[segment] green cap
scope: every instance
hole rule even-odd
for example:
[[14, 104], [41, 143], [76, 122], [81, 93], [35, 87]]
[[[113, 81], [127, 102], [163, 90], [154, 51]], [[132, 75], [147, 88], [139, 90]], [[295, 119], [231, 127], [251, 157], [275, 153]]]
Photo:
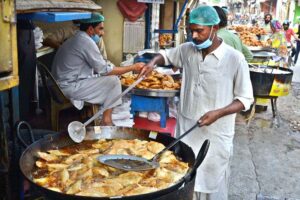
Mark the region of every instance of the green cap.
[[105, 20], [104, 16], [99, 13], [94, 12], [94, 13], [91, 14], [91, 18], [88, 19], [84, 19], [80, 20], [80, 23], [97, 23], [104, 22], [104, 18]]
[[220, 19], [217, 12], [216, 11], [212, 6], [204, 5], [202, 5], [198, 7], [192, 10], [192, 11], [190, 14], [190, 19], [189, 23], [191, 24], [195, 24], [205, 26], [210, 26], [219, 24], [220, 20]]

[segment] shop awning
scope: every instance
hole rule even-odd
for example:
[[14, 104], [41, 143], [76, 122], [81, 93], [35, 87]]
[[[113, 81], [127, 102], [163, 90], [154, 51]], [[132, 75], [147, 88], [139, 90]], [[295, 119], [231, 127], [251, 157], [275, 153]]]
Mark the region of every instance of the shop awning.
[[16, 0], [16, 7], [17, 13], [28, 13], [32, 12], [53, 11], [57, 11], [61, 12], [62, 11], [96, 11], [101, 9], [101, 6], [97, 4], [91, 0]]

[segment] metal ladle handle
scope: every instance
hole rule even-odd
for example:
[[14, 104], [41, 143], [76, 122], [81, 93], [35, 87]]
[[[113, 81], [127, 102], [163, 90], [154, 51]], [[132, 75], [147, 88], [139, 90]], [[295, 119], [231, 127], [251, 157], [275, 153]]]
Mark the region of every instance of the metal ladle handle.
[[[141, 77], [137, 80], [125, 90], [119, 95], [115, 97], [115, 98], [111, 100], [113, 101], [110, 101], [109, 105], [111, 105], [124, 96], [132, 89], [142, 81], [146, 77], [145, 75]], [[103, 111], [107, 109], [108, 106], [105, 108], [100, 109], [97, 113], [84, 123], [83, 126], [84, 127], [88, 125], [102, 114]]]
[[[142, 76], [132, 84], [125, 90], [119, 95], [112, 100], [109, 104], [110, 105], [111, 105], [124, 96], [132, 89], [142, 81], [146, 78], [146, 75], [144, 75]], [[108, 106], [105, 108], [100, 109], [94, 116], [93, 116], [87, 121], [83, 124], [83, 128], [84, 127], [88, 125], [93, 121], [100, 116], [103, 111], [107, 109]], [[154, 65], [153, 69], [155, 69], [157, 66], [158, 65]]]
[[199, 126], [199, 125], [198, 121], [197, 123], [183, 134], [174, 141], [171, 143], [165, 148], [160, 152], [154, 156], [151, 160], [151, 161], [155, 161], [156, 160], [164, 153], [175, 145], [184, 137], [197, 127]]

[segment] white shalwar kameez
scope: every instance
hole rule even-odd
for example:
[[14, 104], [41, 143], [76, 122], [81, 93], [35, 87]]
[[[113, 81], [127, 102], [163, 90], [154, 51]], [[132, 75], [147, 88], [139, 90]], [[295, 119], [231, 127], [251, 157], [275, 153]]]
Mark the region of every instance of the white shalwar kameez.
[[117, 76], [104, 76], [108, 73], [112, 71], [114, 66], [108, 61], [104, 60], [96, 44], [86, 32], [78, 31], [73, 37], [64, 42], [57, 52], [52, 67], [52, 74], [57, 81], [63, 92], [72, 102], [78, 109], [82, 109], [84, 101], [94, 104], [99, 104], [106, 108], [112, 108], [122, 103], [120, 100], [110, 105], [110, 101], [121, 93], [121, 84]]
[[[177, 136], [183, 133], [195, 124], [206, 112], [224, 107], [230, 104], [233, 100], [238, 99], [244, 106], [247, 111], [253, 101], [253, 94], [248, 65], [243, 55], [223, 42], [218, 48], [206, 56], [204, 61], [202, 56], [202, 52], [196, 49], [192, 43], [185, 43], [175, 48], [166, 50], [161, 52], [167, 65], [172, 64], [172, 65], [183, 69], [183, 73], [178, 114], [178, 121], [176, 129]], [[236, 114], [232, 114], [221, 118], [209, 126], [197, 128], [182, 140], [191, 147], [197, 156], [204, 139], [210, 139], [210, 147], [205, 159], [197, 171], [195, 188], [195, 192], [208, 193], [217, 193], [222, 186], [221, 182], [228, 181], [228, 179], [224, 177], [230, 175], [225, 173], [229, 168], [229, 161], [232, 151]], [[220, 200], [227, 199], [226, 194], [221, 197], [215, 198]]]

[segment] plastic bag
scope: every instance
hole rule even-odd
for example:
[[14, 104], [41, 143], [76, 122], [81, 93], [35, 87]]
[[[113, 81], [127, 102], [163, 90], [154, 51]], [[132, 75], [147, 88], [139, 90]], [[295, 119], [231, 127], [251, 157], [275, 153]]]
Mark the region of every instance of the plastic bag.
[[42, 47], [43, 46], [42, 41], [43, 43], [43, 31], [38, 27], [37, 27], [33, 30], [35, 42], [35, 48], [38, 49]]
[[148, 120], [156, 122], [159, 122], [161, 118], [160, 114], [156, 112], [149, 112], [148, 115]]

